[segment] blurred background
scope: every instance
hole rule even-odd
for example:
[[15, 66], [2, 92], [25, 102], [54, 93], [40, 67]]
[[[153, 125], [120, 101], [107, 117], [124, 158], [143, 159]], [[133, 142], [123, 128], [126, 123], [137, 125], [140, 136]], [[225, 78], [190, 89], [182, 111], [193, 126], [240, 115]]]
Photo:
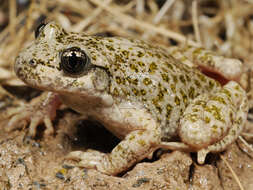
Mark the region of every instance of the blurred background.
[[110, 36], [122, 36], [143, 39], [159, 45], [182, 45], [187, 44], [204, 47], [226, 56], [238, 58], [248, 63], [252, 62], [252, 53], [253, 19], [253, 0], [196, 0], [192, 1], [188, 0], [70, 0], [0, 0], [0, 79], [4, 80], [8, 77], [8, 83], [13, 82], [16, 80], [9, 70], [18, 52], [26, 43], [34, 38], [33, 32], [35, 27], [42, 22], [47, 22], [53, 20], [61, 24], [66, 30], [76, 32], [85, 31], [88, 35], [95, 34]]

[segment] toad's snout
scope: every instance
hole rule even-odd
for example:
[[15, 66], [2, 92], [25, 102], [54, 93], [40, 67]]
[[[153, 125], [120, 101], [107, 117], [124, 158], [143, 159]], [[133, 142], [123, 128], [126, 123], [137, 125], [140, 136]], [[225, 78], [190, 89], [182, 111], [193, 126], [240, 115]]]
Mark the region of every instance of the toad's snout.
[[19, 77], [20, 75], [21, 70], [22, 72], [22, 64], [23, 62], [20, 56], [16, 57], [14, 66], [14, 70], [17, 76]]

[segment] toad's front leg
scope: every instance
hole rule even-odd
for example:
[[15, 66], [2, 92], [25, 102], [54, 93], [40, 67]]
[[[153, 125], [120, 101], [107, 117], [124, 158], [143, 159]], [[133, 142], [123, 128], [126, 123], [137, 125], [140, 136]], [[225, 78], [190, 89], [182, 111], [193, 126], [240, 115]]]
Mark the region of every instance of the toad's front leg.
[[56, 111], [59, 107], [61, 103], [58, 94], [51, 92], [44, 92], [39, 96], [31, 100], [31, 102], [24, 104], [21, 105], [17, 108], [11, 108], [7, 110], [6, 109], [5, 118], [11, 118], [8, 122], [8, 124], [5, 129], [8, 132], [17, 128], [23, 123], [30, 122], [29, 129], [29, 135], [33, 137], [36, 135], [36, 130], [38, 126], [40, 123], [44, 123], [46, 128], [45, 133], [46, 136], [48, 136], [55, 132], [51, 121], [52, 120], [54, 119], [56, 115]]
[[157, 127], [153, 130], [148, 130], [146, 129], [133, 131], [126, 136], [124, 140], [123, 140], [113, 149], [111, 153], [107, 154], [99, 152], [93, 150], [85, 152], [79, 151], [75, 151], [70, 153], [67, 157], [69, 159], [75, 159], [80, 160], [79, 165], [86, 168], [94, 168], [104, 173], [111, 175], [115, 175], [121, 172], [126, 170], [130, 167], [135, 163], [145, 158], [154, 151], [160, 142], [160, 131]]

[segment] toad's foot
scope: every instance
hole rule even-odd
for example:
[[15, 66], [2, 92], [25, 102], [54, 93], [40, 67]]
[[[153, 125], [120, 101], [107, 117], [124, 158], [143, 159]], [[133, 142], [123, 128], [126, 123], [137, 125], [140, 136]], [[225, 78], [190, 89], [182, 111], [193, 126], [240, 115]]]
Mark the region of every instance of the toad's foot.
[[246, 114], [242, 111], [245, 111], [247, 106], [246, 107], [247, 102], [246, 99], [245, 99], [243, 104], [239, 107], [240, 113], [239, 111], [234, 122], [233, 121], [233, 125], [226, 136], [221, 140], [216, 143], [211, 145], [206, 148], [202, 149], [198, 151], [198, 163], [203, 164], [205, 160], [206, 155], [210, 152], [218, 152], [222, 151], [230, 144], [235, 140], [235, 136], [237, 139], [241, 133], [246, 120]]
[[56, 114], [56, 110], [59, 106], [60, 104], [59, 99], [57, 95], [51, 92], [46, 92], [41, 95], [35, 98], [28, 104], [21, 105], [19, 108], [12, 109], [7, 111], [7, 117], [11, 118], [9, 121], [7, 126], [5, 130], [8, 132], [24, 125], [24, 123], [30, 122], [29, 129], [29, 135], [33, 137], [36, 135], [36, 130], [37, 126], [41, 123], [44, 123], [46, 127], [45, 134], [46, 135], [52, 134], [54, 131], [53, 126], [51, 121], [55, 118]]
[[86, 152], [78, 151], [74, 151], [68, 154], [66, 158], [69, 159], [79, 160], [78, 166], [92, 169], [96, 169], [106, 174], [110, 167], [108, 167], [109, 160], [107, 159], [109, 158], [107, 154], [103, 153], [93, 150], [89, 150]]
[[224, 150], [232, 143], [236, 140], [242, 131], [244, 127], [247, 117], [248, 108], [247, 101], [247, 97], [245, 91], [235, 82], [231, 81], [223, 87], [220, 91], [218, 91], [212, 95], [206, 95], [204, 94], [197, 97], [192, 103], [188, 105], [180, 122], [180, 126], [179, 133], [181, 140], [186, 144], [195, 149], [198, 153], [198, 163], [203, 164], [205, 160], [206, 155], [210, 152], [220, 152]]
[[111, 175], [115, 175], [127, 169], [135, 163], [143, 159], [152, 153], [157, 147], [160, 142], [160, 137], [157, 133], [156, 129], [152, 130], [140, 130], [134, 131], [127, 135], [124, 140], [123, 140], [113, 149], [111, 153], [107, 154], [98, 152], [93, 150], [88, 152], [76, 151], [70, 153], [67, 157], [67, 159], [71, 159], [80, 160], [78, 165], [82, 167], [89, 168], [93, 168], [98, 170], [103, 173]]

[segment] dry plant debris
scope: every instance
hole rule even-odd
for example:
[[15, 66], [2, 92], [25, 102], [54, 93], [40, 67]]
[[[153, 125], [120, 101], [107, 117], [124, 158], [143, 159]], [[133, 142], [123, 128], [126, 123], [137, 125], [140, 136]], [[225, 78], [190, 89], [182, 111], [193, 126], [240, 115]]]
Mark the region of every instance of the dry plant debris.
[[[83, 31], [89, 34], [94, 34], [118, 36], [122, 36], [134, 38], [141, 38], [152, 43], [162, 46], [181, 45], [188, 44], [196, 46], [201, 46], [214, 51], [219, 54], [240, 59], [244, 64], [245, 71], [242, 76], [241, 83], [247, 91], [251, 108], [253, 105], [253, 100], [252, 96], [253, 92], [252, 85], [253, 81], [252, 74], [253, 59], [252, 52], [253, 45], [252, 41], [253, 33], [253, 1], [249, 0], [196, 0], [192, 1], [184, 0], [90, 0], [56, 0], [52, 1], [48, 0], [0, 0], [0, 77], [1, 85], [9, 85], [19, 86], [24, 84], [14, 76], [12, 67], [16, 56], [21, 48], [22, 48], [34, 38], [34, 29], [39, 23], [54, 20], [61, 24], [67, 31], [79, 32]], [[244, 135], [249, 142], [252, 137], [251, 109], [249, 115], [249, 121]], [[247, 189], [247, 186], [240, 181], [235, 172], [233, 173], [240, 189]], [[222, 155], [222, 159], [231, 171], [233, 171], [233, 169]], [[247, 145], [249, 149], [253, 150], [251, 145]], [[0, 175], [0, 184], [1, 182], [1, 173]]]

